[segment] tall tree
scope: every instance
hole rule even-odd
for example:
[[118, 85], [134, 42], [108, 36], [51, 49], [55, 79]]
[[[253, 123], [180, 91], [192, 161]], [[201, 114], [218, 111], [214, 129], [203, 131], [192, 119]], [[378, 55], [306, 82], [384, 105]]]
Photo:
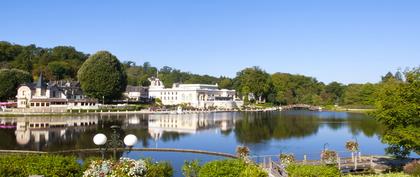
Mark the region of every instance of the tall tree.
[[106, 51], [99, 51], [93, 55], [88, 58], [83, 64], [79, 70], [77, 75], [81, 85], [82, 89], [87, 96], [99, 99], [103, 98], [109, 101], [120, 98], [122, 93], [125, 89], [127, 84], [127, 77], [122, 65], [116, 57], [110, 53]]
[[256, 66], [253, 67], [249, 68], [247, 68], [237, 73], [237, 75], [235, 79], [238, 84], [237, 86], [237, 90], [244, 96], [248, 96], [249, 92], [255, 95], [256, 99], [261, 98], [265, 99], [271, 86], [271, 82], [270, 75], [266, 72], [260, 68]]
[[32, 76], [28, 72], [20, 70], [14, 69], [0, 69], [0, 101], [4, 101], [8, 99], [14, 99], [17, 93], [17, 89], [20, 84], [28, 83], [32, 81]]
[[406, 156], [411, 151], [415, 151], [420, 155], [420, 68], [417, 67], [404, 73], [406, 81], [402, 82], [398, 80], [389, 80], [386, 82], [381, 83], [376, 99], [375, 105], [377, 109], [373, 114], [379, 121], [387, 127], [387, 131], [383, 137], [383, 141], [392, 145], [387, 151], [395, 153], [400, 156]]

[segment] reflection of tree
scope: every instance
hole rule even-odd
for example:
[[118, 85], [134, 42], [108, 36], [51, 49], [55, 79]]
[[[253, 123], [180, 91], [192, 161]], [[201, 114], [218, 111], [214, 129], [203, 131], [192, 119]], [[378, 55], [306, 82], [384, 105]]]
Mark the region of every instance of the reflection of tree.
[[384, 126], [381, 126], [377, 121], [372, 118], [365, 116], [367, 117], [359, 118], [354, 118], [346, 120], [348, 121], [348, 123], [349, 127], [353, 135], [355, 135], [359, 133], [359, 132], [363, 132], [363, 134], [369, 137], [371, 137], [375, 135], [381, 136], [383, 134], [384, 130]]
[[355, 115], [351, 114], [347, 117], [343, 118], [337, 117], [320, 116], [316, 114], [277, 114], [255, 113], [243, 114], [243, 119], [236, 122], [234, 131], [239, 142], [247, 144], [248, 143], [260, 143], [266, 140], [275, 139], [281, 139], [300, 138], [312, 135], [318, 132], [319, 127], [323, 124], [325, 124], [330, 128], [336, 130], [342, 128], [347, 125], [351, 131], [353, 135], [357, 134], [361, 132], [367, 136], [380, 135], [383, 130], [379, 124], [374, 120], [366, 116]]
[[162, 134], [162, 137], [160, 139], [164, 142], [171, 141], [175, 141], [180, 139], [181, 137], [189, 135], [186, 133], [172, 132], [168, 132], [164, 131]]
[[318, 128], [318, 124], [316, 122], [313, 118], [305, 118], [297, 116], [291, 117], [283, 117], [279, 115], [267, 116], [263, 113], [258, 113], [254, 114], [245, 114], [243, 119], [236, 122], [235, 129], [236, 136], [238, 140], [242, 143], [259, 143], [265, 140], [268, 140], [272, 138], [279, 139], [288, 139], [294, 137], [304, 137], [316, 133]]
[[16, 142], [15, 133], [14, 134], [15, 130], [13, 129], [0, 129], [0, 135], [1, 139], [0, 144], [0, 149], [14, 149], [18, 146]]

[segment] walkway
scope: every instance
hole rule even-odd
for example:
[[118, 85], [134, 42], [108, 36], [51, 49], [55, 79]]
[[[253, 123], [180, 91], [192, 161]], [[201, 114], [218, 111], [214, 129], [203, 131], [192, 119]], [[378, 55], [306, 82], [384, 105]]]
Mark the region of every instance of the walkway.
[[[188, 153], [192, 153], [210, 155], [223, 157], [232, 158], [237, 158], [237, 156], [232, 154], [220, 152], [209, 151], [201, 150], [187, 149], [167, 148], [130, 148], [132, 149], [124, 148], [117, 148], [116, 151], [139, 151], [160, 152], [173, 152]], [[100, 148], [93, 148], [91, 149], [79, 149], [73, 150], [53, 151], [49, 152], [41, 151], [33, 151], [13, 150], [0, 150], [0, 153], [23, 153], [44, 154], [60, 154], [75, 153], [84, 152], [82, 153], [96, 152], [100, 152]], [[110, 152], [114, 149], [109, 149]]]

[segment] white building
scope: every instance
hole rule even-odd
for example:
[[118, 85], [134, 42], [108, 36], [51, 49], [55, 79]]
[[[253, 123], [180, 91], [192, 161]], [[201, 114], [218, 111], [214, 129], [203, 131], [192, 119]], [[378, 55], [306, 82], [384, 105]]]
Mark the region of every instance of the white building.
[[149, 96], [153, 98], [159, 98], [162, 102], [163, 105], [173, 105], [186, 104], [198, 108], [205, 108], [214, 107], [218, 108], [227, 109], [239, 108], [243, 105], [243, 101], [240, 101], [236, 96], [236, 90], [219, 89], [217, 83], [216, 85], [202, 84], [179, 84], [177, 83], [173, 84], [172, 88], [165, 88], [162, 82], [157, 78], [148, 78], [151, 84], [149, 88]]
[[18, 88], [16, 97], [17, 99], [17, 108], [29, 108], [47, 110], [44, 108], [59, 109], [98, 109], [97, 101], [94, 99], [85, 98], [78, 82], [60, 82], [62, 81], [55, 82], [45, 83], [43, 79], [42, 73], [41, 73], [37, 82], [24, 84]]
[[140, 101], [141, 100], [147, 100], [149, 97], [148, 92], [148, 87], [138, 86], [134, 86], [128, 85], [126, 88], [125, 92], [123, 93], [126, 98], [130, 100]]

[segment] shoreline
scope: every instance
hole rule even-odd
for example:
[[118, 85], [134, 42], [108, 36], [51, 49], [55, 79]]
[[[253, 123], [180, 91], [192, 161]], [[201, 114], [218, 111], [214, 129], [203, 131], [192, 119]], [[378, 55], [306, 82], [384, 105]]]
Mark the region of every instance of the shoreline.
[[[239, 110], [185, 110], [181, 113], [177, 113], [177, 110], [159, 111], [142, 110], [136, 111], [127, 111], [129, 110], [121, 111], [107, 111], [89, 110], [66, 112], [0, 112], [0, 117], [6, 117], [29, 116], [60, 116], [83, 115], [92, 115], [99, 114], [97, 115], [110, 114], [115, 114], [113, 115], [122, 114], [184, 114], [207, 113], [231, 112], [276, 112], [287, 111], [287, 110], [268, 108], [269, 109]], [[343, 109], [323, 109], [319, 111], [334, 112], [360, 113], [365, 114], [371, 111], [373, 111], [376, 109], [347, 109], [341, 108]]]

